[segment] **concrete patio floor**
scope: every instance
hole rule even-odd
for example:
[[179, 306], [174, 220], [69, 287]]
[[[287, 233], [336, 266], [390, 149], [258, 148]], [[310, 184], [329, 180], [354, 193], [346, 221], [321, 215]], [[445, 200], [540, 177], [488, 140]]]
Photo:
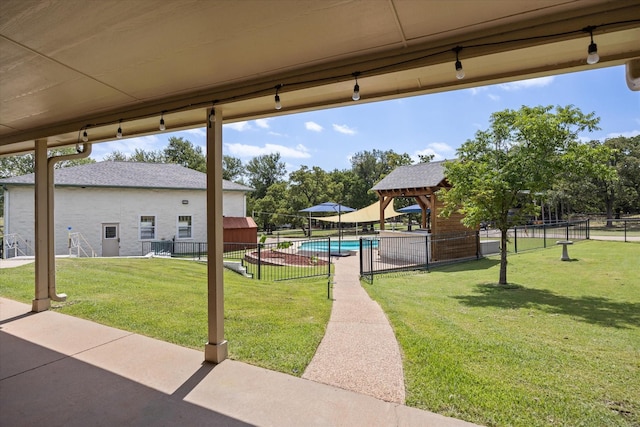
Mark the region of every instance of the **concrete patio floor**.
[[174, 426], [214, 425], [231, 426], [469, 426], [473, 424], [349, 391], [230, 360], [217, 365], [203, 363], [203, 352], [186, 348], [51, 311], [33, 314], [28, 305], [0, 297], [0, 426], [46, 425], [51, 426], [111, 426], [115, 425]]

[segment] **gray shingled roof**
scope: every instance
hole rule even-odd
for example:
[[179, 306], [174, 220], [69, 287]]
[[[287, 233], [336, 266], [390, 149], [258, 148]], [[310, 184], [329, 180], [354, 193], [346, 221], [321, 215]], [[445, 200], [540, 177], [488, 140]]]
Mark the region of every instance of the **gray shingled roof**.
[[[55, 185], [60, 186], [107, 187], [142, 188], [173, 189], [206, 189], [206, 174], [175, 164], [146, 163], [128, 162], [105, 161], [66, 168], [56, 169], [54, 176]], [[29, 174], [4, 179], [0, 179], [0, 184], [35, 185], [35, 174]], [[249, 187], [223, 179], [223, 191], [254, 191]]]
[[434, 187], [439, 185], [445, 178], [443, 165], [444, 161], [439, 161], [435, 162], [421, 163], [415, 165], [401, 166], [397, 168], [375, 185], [371, 190], [389, 190], [413, 188]]

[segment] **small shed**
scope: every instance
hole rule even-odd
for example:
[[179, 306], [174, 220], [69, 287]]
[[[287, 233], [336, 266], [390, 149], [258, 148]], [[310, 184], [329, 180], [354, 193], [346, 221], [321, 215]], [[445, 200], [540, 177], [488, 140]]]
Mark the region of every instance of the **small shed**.
[[257, 231], [258, 227], [252, 217], [223, 217], [223, 232], [224, 250], [225, 252], [239, 249], [239, 244], [242, 244], [243, 248], [255, 248], [257, 245]]

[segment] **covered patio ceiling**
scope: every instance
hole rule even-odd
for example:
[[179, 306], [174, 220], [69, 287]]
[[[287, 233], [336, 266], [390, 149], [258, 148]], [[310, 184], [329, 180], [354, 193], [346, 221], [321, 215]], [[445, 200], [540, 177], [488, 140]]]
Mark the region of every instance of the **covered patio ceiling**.
[[[636, 0], [531, 0], [527, 1], [457, 0], [250, 0], [228, 1], [155, 0], [118, 1], [54, 0], [3, 0], [0, 5], [0, 156], [32, 151], [37, 138], [51, 147], [75, 144], [85, 129], [92, 143], [113, 140], [120, 122], [125, 137], [156, 133], [162, 113], [167, 131], [204, 126], [207, 109], [214, 105], [222, 111], [225, 123], [350, 104], [356, 74], [364, 103], [626, 63], [640, 56], [640, 3]], [[591, 27], [601, 60], [593, 66], [585, 63], [590, 39], [587, 28]], [[456, 46], [467, 77], [455, 79]], [[283, 108], [274, 110], [274, 96], [278, 85]]]

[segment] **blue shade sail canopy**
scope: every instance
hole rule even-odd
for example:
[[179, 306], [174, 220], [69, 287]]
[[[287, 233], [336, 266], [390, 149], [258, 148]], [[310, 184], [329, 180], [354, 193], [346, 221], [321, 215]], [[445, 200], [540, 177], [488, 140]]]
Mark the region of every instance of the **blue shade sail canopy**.
[[[422, 210], [420, 206], [421, 205], [415, 204], [397, 210], [398, 212], [405, 213], [420, 213], [423, 211]], [[427, 209], [427, 212], [430, 212], [430, 209]]]
[[325, 202], [299, 211], [302, 212], [314, 213], [327, 212], [337, 213], [346, 212], [352, 212], [356, 210], [352, 208], [347, 206], [346, 206], [333, 202]]

